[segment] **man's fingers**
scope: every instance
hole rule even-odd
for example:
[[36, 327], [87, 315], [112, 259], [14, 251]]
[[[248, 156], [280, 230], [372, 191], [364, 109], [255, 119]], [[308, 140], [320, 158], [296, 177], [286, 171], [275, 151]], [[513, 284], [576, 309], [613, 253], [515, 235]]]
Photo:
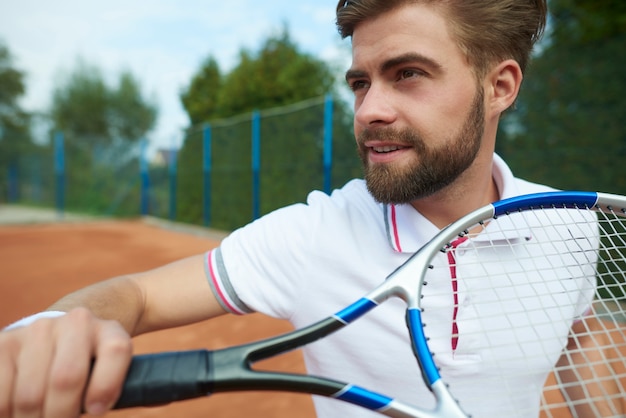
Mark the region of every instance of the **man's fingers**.
[[57, 346], [53, 360], [50, 366], [50, 371], [44, 411], [46, 418], [70, 418], [79, 416], [83, 396], [89, 376], [93, 349], [92, 338], [94, 317], [86, 310], [80, 309], [68, 313], [64, 319], [64, 326], [56, 331], [63, 336], [57, 339]]
[[[30, 326], [21, 343], [21, 349], [16, 359], [16, 375], [14, 384], [12, 413], [22, 418], [41, 417], [43, 413], [43, 406], [45, 402], [49, 369], [49, 365], [54, 355], [53, 327], [50, 320], [43, 319], [36, 322]], [[18, 330], [15, 332], [21, 332], [26, 330]]]
[[132, 354], [131, 338], [118, 322], [99, 320], [86, 309], [78, 308], [57, 319], [41, 319], [26, 327], [2, 332], [0, 336], [0, 418], [18, 417], [23, 418], [72, 418], [80, 416], [83, 398], [88, 413], [102, 414], [112, 406], [119, 396]]
[[96, 359], [88, 385], [85, 397], [85, 408], [91, 415], [99, 415], [110, 409], [120, 396], [121, 390], [132, 356], [132, 342], [126, 331], [117, 322], [105, 321], [100, 324], [100, 328], [97, 333], [96, 350], [95, 355]]
[[0, 374], [0, 418], [8, 418], [11, 416], [13, 391], [15, 370], [15, 363], [11, 356], [14, 350], [9, 341], [4, 341], [0, 343], [0, 370], [2, 371]]

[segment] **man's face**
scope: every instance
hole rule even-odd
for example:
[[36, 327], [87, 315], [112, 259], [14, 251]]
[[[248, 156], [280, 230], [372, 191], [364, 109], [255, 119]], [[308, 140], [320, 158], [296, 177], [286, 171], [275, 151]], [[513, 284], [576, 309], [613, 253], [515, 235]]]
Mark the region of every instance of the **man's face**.
[[359, 153], [363, 161], [368, 189], [378, 201], [386, 203], [407, 203], [436, 193], [452, 183], [471, 165], [480, 149], [485, 123], [483, 89], [478, 83], [464, 55], [450, 35], [443, 16], [427, 5], [411, 4], [385, 14], [373, 20], [362, 23], [355, 29], [353, 37], [353, 65], [345, 76], [355, 95], [355, 116], [354, 125]]
[[[387, 127], [374, 131], [365, 129], [357, 138], [358, 151], [364, 165], [364, 175], [368, 189], [377, 201], [384, 203], [409, 203], [414, 200], [432, 195], [450, 184], [472, 164], [480, 148], [484, 127], [484, 108], [482, 91], [478, 91], [469, 113], [460, 132], [437, 145], [429, 145], [427, 140], [415, 129], [407, 127], [402, 130]], [[376, 147], [372, 150], [368, 145], [377, 141], [396, 144], [395, 146], [408, 147], [416, 156], [415, 161], [402, 164], [371, 162], [370, 153], [383, 154], [395, 152], [386, 150], [393, 147]]]

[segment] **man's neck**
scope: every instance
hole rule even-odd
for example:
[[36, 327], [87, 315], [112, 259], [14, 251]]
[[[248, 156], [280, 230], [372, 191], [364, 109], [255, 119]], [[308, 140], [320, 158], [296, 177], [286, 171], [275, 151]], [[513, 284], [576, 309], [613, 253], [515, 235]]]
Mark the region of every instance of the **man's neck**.
[[425, 198], [414, 201], [410, 204], [436, 226], [442, 228], [459, 219], [474, 210], [493, 202], [499, 200], [500, 196], [498, 188], [491, 174], [491, 167], [489, 167], [489, 176], [478, 176], [480, 178], [485, 179], [481, 182], [476, 180], [477, 176], [467, 176], [457, 181], [443, 190]]

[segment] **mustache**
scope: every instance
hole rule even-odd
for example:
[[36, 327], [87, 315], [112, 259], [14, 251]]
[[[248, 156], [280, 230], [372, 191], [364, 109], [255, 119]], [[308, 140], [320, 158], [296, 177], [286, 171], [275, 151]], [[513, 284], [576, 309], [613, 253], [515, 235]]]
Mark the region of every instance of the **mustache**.
[[367, 141], [380, 141], [391, 142], [402, 145], [410, 146], [418, 149], [422, 149], [426, 148], [425, 142], [421, 135], [413, 129], [409, 128], [398, 129], [391, 127], [382, 127], [384, 128], [366, 129], [359, 134], [356, 139], [359, 147], [364, 148]]

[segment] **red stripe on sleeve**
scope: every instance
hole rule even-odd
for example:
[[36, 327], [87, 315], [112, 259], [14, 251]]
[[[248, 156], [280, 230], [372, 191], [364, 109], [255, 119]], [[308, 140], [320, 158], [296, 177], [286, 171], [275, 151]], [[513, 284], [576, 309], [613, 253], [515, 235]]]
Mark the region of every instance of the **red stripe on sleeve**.
[[207, 263], [211, 281], [215, 290], [217, 294], [216, 295], [229, 310], [233, 313], [242, 314], [242, 312], [233, 305], [229, 301], [221, 287], [221, 283], [218, 279], [218, 276], [215, 270], [213, 262], [213, 251], [207, 252]]

